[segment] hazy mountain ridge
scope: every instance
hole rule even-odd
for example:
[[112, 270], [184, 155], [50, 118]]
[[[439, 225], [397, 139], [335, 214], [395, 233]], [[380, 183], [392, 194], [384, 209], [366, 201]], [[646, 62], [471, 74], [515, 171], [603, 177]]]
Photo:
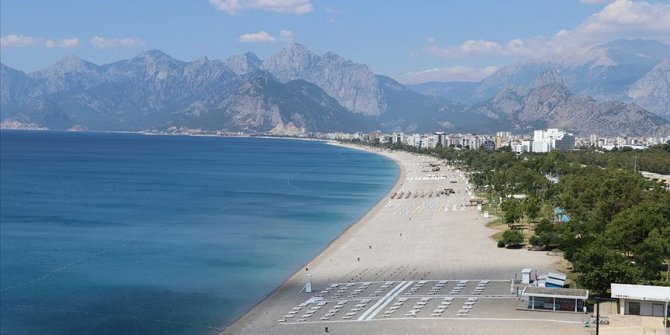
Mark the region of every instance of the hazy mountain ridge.
[[451, 88], [460, 88], [461, 95], [471, 97], [471, 101], [480, 101], [491, 98], [508, 86], [528, 86], [539, 76], [548, 71], [555, 71], [559, 72], [567, 87], [577, 95], [590, 96], [599, 101], [618, 101], [634, 103], [670, 121], [670, 86], [668, 82], [668, 62], [670, 62], [670, 45], [650, 40], [618, 40], [606, 44], [531, 60], [506, 66], [497, 71], [473, 86], [463, 85], [459, 83], [444, 83], [434, 82], [429, 85], [422, 84], [409, 86], [422, 93], [435, 95], [454, 100], [454, 96], [449, 94]]
[[587, 136], [594, 133], [604, 136], [610, 136], [631, 135], [636, 136], [652, 135], [666, 136], [670, 131], [670, 123], [634, 104], [618, 102], [599, 102], [590, 97], [575, 95], [570, 91], [557, 71], [548, 71], [540, 76], [528, 86], [518, 87], [511, 87], [504, 89], [492, 98], [469, 108], [467, 112], [480, 114], [499, 119], [501, 124], [505, 124], [521, 132], [528, 132], [533, 129], [549, 127], [566, 129], [572, 131], [581, 136]]
[[[431, 131], [439, 129], [446, 106], [453, 106], [442, 100], [413, 92], [387, 76], [381, 80], [364, 65], [347, 60], [333, 53], [318, 56], [300, 44], [290, 44], [264, 61], [251, 53], [233, 56], [222, 62], [204, 57], [192, 62], [178, 61], [158, 50], [147, 51], [134, 58], [98, 66], [71, 55], [43, 70], [27, 74], [2, 65], [2, 118], [41, 125], [55, 129], [67, 129], [76, 125], [98, 130], [135, 130], [180, 126], [253, 132], [282, 131], [366, 131], [374, 129]], [[421, 122], [407, 122], [404, 115], [422, 115]], [[406, 98], [398, 100], [397, 94]]]
[[[424, 85], [435, 92], [463, 98], [453, 99], [419, 93], [386, 76], [376, 75], [365, 65], [352, 62], [330, 52], [320, 56], [297, 44], [290, 44], [263, 61], [251, 53], [233, 56], [224, 61], [201, 58], [192, 62], [179, 61], [158, 50], [147, 51], [133, 58], [99, 66], [71, 55], [43, 70], [27, 74], [1, 65], [2, 82], [0, 120], [12, 120], [11, 125], [27, 124], [54, 129], [128, 130], [161, 129], [183, 126], [202, 129], [291, 134], [319, 131], [366, 131], [377, 129], [385, 131], [426, 132], [443, 130], [453, 132], [493, 132], [502, 130], [527, 131], [549, 124], [583, 132], [587, 130], [574, 125], [589, 125], [591, 132], [601, 134], [650, 134], [661, 130], [667, 122], [648, 113], [636, 105], [598, 102], [590, 97], [572, 94], [569, 88], [570, 80], [552, 64], [517, 65], [502, 69], [480, 83], [449, 83], [448, 89], [439, 83]], [[663, 102], [669, 87], [656, 85], [660, 77], [667, 84], [667, 63], [658, 63], [627, 92], [643, 99]], [[609, 64], [621, 58], [603, 57], [603, 53], [591, 57], [601, 64]], [[479, 99], [483, 92], [494, 92], [489, 99], [468, 108]]]

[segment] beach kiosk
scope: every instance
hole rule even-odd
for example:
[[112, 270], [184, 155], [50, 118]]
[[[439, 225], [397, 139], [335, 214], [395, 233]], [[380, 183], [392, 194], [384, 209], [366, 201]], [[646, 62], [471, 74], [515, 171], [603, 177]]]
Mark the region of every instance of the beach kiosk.
[[589, 291], [585, 289], [577, 289], [555, 288], [528, 286], [522, 291], [522, 296], [528, 301], [527, 309], [532, 310], [538, 310], [561, 311], [578, 313], [582, 312], [589, 295]]
[[628, 315], [652, 316], [659, 317], [667, 317], [670, 313], [670, 287], [657, 286], [637, 285], [621, 284], [611, 283], [611, 297], [619, 300], [618, 303], [619, 314]]

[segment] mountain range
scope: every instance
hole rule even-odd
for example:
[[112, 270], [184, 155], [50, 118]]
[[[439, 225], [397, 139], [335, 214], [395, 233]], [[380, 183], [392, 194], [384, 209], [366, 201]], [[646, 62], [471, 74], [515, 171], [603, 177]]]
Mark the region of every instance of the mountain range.
[[468, 104], [476, 103], [493, 97], [505, 88], [512, 86], [528, 86], [537, 78], [547, 71], [555, 71], [559, 73], [566, 87], [578, 95], [591, 97], [598, 101], [617, 101], [633, 103], [670, 121], [670, 45], [652, 40], [628, 40], [622, 39], [601, 45], [529, 60], [502, 68], [480, 82], [431, 82], [409, 86], [411, 88], [425, 94], [437, 96], [454, 101], [461, 101]]
[[[128, 131], [182, 127], [193, 129], [239, 131], [255, 133], [298, 134], [309, 132], [368, 131], [372, 130], [418, 132], [428, 131], [475, 132], [510, 130], [528, 131], [534, 127], [557, 126], [583, 134], [597, 133], [604, 136], [667, 134], [670, 127], [667, 121], [634, 104], [623, 102], [603, 102], [605, 95], [624, 92], [599, 83], [606, 83], [611, 74], [603, 74], [580, 91], [571, 86], [573, 79], [553, 66], [539, 65], [517, 71], [502, 69], [480, 83], [435, 83], [408, 87], [387, 76], [375, 74], [366, 65], [353, 62], [331, 52], [319, 56], [300, 44], [292, 43], [264, 60], [251, 53], [233, 56], [224, 61], [201, 58], [192, 62], [181, 62], [158, 50], [145, 52], [133, 58], [99, 66], [71, 55], [39, 72], [24, 73], [0, 63], [0, 119], [5, 124], [21, 124], [52, 129], [78, 129]], [[644, 63], [648, 72], [630, 84], [628, 100], [643, 101], [659, 108], [667, 103], [667, 61]], [[622, 63], [623, 55], [600, 57], [601, 64]], [[665, 87], [660, 83], [665, 77]]]

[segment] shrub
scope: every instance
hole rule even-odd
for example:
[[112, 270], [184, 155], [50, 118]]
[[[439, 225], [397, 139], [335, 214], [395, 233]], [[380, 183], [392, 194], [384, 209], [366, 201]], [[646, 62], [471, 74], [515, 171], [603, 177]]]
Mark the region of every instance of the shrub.
[[505, 246], [505, 242], [501, 240], [500, 239], [497, 243], [497, 247], [502, 248], [506, 247]]
[[512, 247], [519, 246], [523, 244], [524, 238], [523, 234], [521, 231], [515, 230], [508, 230], [503, 233], [502, 240], [508, 247]]

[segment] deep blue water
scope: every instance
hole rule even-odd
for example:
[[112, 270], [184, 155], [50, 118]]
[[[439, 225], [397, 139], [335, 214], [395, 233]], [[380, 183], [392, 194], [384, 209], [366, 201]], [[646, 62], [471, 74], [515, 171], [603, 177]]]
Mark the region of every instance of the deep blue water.
[[383, 157], [317, 142], [273, 139], [184, 137], [81, 133], [1, 131], [0, 139], [0, 334], [213, 334], [267, 295], [388, 192], [398, 174], [397, 165]]

